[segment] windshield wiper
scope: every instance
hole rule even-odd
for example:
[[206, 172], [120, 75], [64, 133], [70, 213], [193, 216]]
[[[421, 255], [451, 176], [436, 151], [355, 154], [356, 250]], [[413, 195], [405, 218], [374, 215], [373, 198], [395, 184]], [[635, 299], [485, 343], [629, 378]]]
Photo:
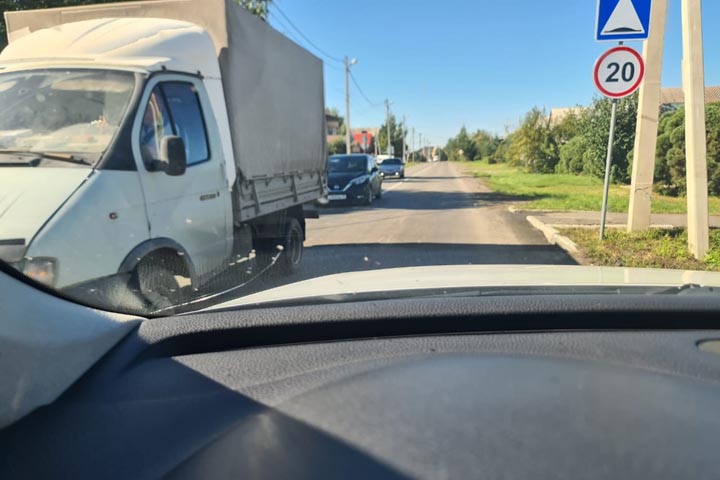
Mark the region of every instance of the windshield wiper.
[[[92, 163], [85, 158], [66, 153], [41, 152], [14, 150], [0, 150], [0, 155], [17, 155], [18, 159], [23, 158], [28, 158], [28, 160], [20, 162], [14, 162], [15, 164], [37, 166], [41, 160], [53, 160], [82, 165], [92, 166]], [[4, 164], [8, 164], [8, 162], [0, 162]]]
[[24, 166], [37, 167], [41, 161], [41, 157], [34, 154], [30, 154], [26, 152], [17, 152], [5, 150], [0, 150], [0, 165], [5, 166]]

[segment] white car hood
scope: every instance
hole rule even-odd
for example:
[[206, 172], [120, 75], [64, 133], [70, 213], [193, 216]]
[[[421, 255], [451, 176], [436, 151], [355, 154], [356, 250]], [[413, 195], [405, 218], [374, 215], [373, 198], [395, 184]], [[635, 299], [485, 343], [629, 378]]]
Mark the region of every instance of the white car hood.
[[17, 239], [24, 239], [27, 244], [47, 221], [92, 172], [92, 168], [0, 167], [0, 240]]
[[413, 267], [345, 273], [316, 278], [272, 289], [230, 301], [208, 308], [208, 310], [273, 302], [299, 300], [311, 297], [418, 290], [495, 287], [552, 286], [639, 286], [672, 287], [691, 284], [720, 287], [720, 273], [653, 269], [618, 268], [612, 267], [494, 265], [463, 265], [454, 266]]

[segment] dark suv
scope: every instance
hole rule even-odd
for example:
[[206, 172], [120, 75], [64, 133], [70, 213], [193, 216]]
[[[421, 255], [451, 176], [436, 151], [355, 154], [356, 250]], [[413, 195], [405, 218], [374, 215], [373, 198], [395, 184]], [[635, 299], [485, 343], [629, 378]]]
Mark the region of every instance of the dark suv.
[[328, 166], [328, 202], [353, 202], [370, 205], [374, 199], [382, 197], [382, 180], [374, 157], [366, 154], [352, 154], [348, 155], [334, 155], [329, 157]]

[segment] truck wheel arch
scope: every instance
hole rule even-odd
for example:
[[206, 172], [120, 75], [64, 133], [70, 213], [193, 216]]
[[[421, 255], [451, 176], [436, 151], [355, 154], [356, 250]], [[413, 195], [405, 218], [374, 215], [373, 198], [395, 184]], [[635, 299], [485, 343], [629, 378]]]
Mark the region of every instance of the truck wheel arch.
[[118, 269], [118, 273], [131, 273], [143, 259], [152, 254], [164, 250], [170, 250], [174, 251], [182, 257], [184, 261], [193, 284], [196, 284], [197, 280], [196, 271], [192, 259], [185, 248], [174, 240], [167, 238], [156, 238], [145, 241], [134, 248], [125, 258]]

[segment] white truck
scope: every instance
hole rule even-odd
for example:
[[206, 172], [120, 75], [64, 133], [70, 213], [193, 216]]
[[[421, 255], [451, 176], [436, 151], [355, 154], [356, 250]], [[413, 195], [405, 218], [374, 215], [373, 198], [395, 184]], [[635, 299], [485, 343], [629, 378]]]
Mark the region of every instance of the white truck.
[[230, 0], [157, 0], [5, 13], [9, 43], [0, 56], [0, 258], [36, 280], [68, 293], [91, 286], [91, 291], [114, 296], [137, 292], [144, 305], [153, 308], [177, 302], [184, 283], [200, 289], [230, 265], [280, 252], [277, 262], [286, 273], [297, 268], [302, 258], [305, 224], [303, 205], [324, 196], [326, 189], [326, 159], [323, 72], [321, 61]]

